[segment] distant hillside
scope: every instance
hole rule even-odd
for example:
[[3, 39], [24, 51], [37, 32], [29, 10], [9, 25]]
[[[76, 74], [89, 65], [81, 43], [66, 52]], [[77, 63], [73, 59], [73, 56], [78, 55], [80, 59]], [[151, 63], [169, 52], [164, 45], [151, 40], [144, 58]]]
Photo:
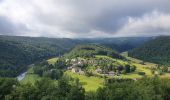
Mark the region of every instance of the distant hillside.
[[165, 37], [161, 36], [163, 37], [159, 37], [146, 43], [143, 45], [130, 51], [129, 52], [129, 56], [141, 59], [145, 61], [146, 61], [162, 64], [166, 65], [170, 65], [170, 36], [165, 36], [167, 37], [163, 36]]
[[92, 39], [94, 38], [90, 39], [81, 39], [89, 43], [92, 43], [101, 44], [111, 48], [119, 52], [122, 52], [130, 50], [139, 46], [152, 39], [154, 38], [152, 37], [116, 37], [118, 38], [114, 37], [116, 38], [100, 38], [96, 39], [98, 38], [94, 39], [96, 38]]
[[0, 77], [4, 77], [6, 76], [10, 77], [14, 77], [21, 73], [22, 72], [28, 68], [26, 66], [35, 62], [39, 61], [43, 59], [46, 59], [50, 57], [57, 56], [69, 51], [75, 46], [79, 44], [101, 44], [111, 48], [115, 50], [120, 52], [132, 49], [133, 48], [142, 44], [150, 39], [151, 38], [135, 38], [137, 37], [131, 38], [114, 38], [94, 39], [74, 39], [60, 38], [56, 38], [32, 37], [28, 37], [8, 36], [4, 36], [0, 35]]
[[68, 39], [61, 39], [45, 38], [41, 38], [21, 37], [0, 36], [0, 76], [2, 77], [6, 76], [10, 77], [15, 76], [22, 72], [23, 71], [27, 68], [26, 66], [34, 62], [42, 60], [50, 57], [57, 56], [60, 54], [62, 54], [68, 51], [72, 48], [77, 44], [81, 42], [79, 40], [79, 42], [74, 40]]
[[120, 59], [123, 58], [123, 57], [118, 54], [118, 53], [110, 48], [104, 47], [106, 46], [91, 44], [87, 44], [89, 45], [79, 45], [74, 48], [70, 53], [69, 53], [65, 55], [70, 58], [81, 57], [94, 57], [96, 55], [106, 55], [111, 57]]

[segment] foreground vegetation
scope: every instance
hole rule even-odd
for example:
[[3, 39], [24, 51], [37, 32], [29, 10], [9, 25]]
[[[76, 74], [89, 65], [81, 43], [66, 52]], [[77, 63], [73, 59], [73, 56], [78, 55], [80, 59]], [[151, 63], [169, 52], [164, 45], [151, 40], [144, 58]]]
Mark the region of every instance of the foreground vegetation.
[[84, 75], [80, 75], [75, 73], [73, 73], [70, 71], [66, 71], [65, 74], [66, 75], [70, 76], [75, 79], [77, 79], [77, 77], [80, 81], [80, 82], [84, 88], [86, 92], [92, 91], [96, 91], [99, 87], [103, 87], [104, 83], [104, 78], [95, 77], [95, 76], [88, 77]]
[[161, 79], [157, 77], [149, 78], [143, 78], [137, 81], [129, 80], [125, 80], [117, 79], [106, 81], [103, 87], [98, 88], [97, 90], [92, 92], [93, 91], [85, 92], [85, 91], [78, 79], [73, 80], [69, 78], [63, 76], [58, 80], [57, 84], [52, 81], [51, 79], [43, 78], [40, 80], [35, 82], [35, 84], [21, 84], [14, 79], [2, 78], [0, 78], [0, 99], [3, 100], [169, 100], [170, 98], [170, 80], [166, 79]]

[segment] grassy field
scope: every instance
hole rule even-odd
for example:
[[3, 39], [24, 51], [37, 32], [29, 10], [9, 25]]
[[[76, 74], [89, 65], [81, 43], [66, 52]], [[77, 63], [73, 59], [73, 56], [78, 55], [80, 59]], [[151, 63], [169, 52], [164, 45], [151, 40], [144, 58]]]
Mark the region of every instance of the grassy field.
[[29, 70], [28, 70], [26, 75], [24, 79], [22, 81], [21, 79], [21, 84], [25, 84], [29, 83], [33, 84], [38, 80], [42, 78], [38, 76], [39, 75], [33, 74], [33, 68], [31, 67], [30, 66]]
[[[27, 72], [27, 73], [23, 80], [21, 80], [21, 84], [25, 84], [30, 83], [34, 84], [36, 81], [41, 79], [41, 77], [40, 77], [36, 74], [33, 73], [33, 66], [31, 66]], [[56, 58], [52, 58], [47, 60], [49, 64], [55, 64], [55, 62], [59, 59], [55, 57]]]
[[53, 66], [58, 59], [57, 57], [54, 58], [52, 58], [47, 60], [49, 64], [53, 64]]
[[[131, 64], [136, 66], [136, 71], [133, 73], [128, 74], [124, 75], [119, 76], [121, 77], [117, 76], [120, 78], [120, 77], [123, 78], [133, 78], [131, 79], [136, 78], [140, 78], [143, 76], [139, 75], [138, 76], [138, 72], [146, 72], [144, 73], [148, 76], [152, 76], [151, 69], [150, 71], [149, 67], [153, 67], [157, 65], [152, 63], [146, 62], [144, 62], [146, 63], [142, 65], [141, 62], [143, 61], [134, 58], [128, 57], [126, 56], [127, 59], [130, 60], [130, 65]], [[116, 59], [106, 56], [97, 55], [96, 57], [99, 58], [106, 58], [117, 62], [123, 65], [128, 64], [129, 62], [118, 59]]]
[[65, 74], [70, 76], [74, 78], [78, 78], [82, 84], [85, 89], [86, 92], [91, 91], [96, 91], [98, 88], [103, 86], [104, 80], [105, 79], [97, 77], [91, 76], [93, 77], [88, 77], [84, 75], [81, 75], [74, 73], [70, 71], [66, 71]]
[[[148, 68], [153, 67], [157, 65], [153, 63], [146, 62], [143, 64], [141, 64], [142, 61], [138, 59], [132, 58], [124, 55], [129, 61], [130, 62], [126, 61], [117, 59], [110, 58], [112, 57], [97, 55], [96, 58], [104, 58], [112, 60], [117, 62], [121, 64], [129, 64], [129, 63], [136, 66], [136, 71], [132, 73], [124, 74], [123, 74], [119, 76], [108, 76], [111, 78], [117, 78], [128, 79], [126, 78], [134, 79], [138, 79], [144, 77], [140, 75], [139, 76], [138, 72], [145, 72], [145, 75], [149, 77], [152, 77], [153, 76], [150, 69]], [[72, 77], [73, 78], [78, 78], [85, 89], [86, 92], [92, 91], [96, 91], [99, 87], [103, 87], [104, 82], [104, 78], [96, 77], [94, 76], [88, 77], [84, 75], [80, 75], [76, 73], [74, 73], [70, 71], [66, 71], [65, 74]], [[31, 66], [27, 73], [25, 77], [21, 82], [22, 84], [31, 83], [33, 84], [38, 80], [42, 78], [35, 74], [33, 74], [33, 69]], [[57, 58], [52, 58], [48, 60], [47, 60], [49, 64], [53, 64], [59, 59]], [[170, 73], [166, 73], [160, 76], [162, 78], [169, 78], [170, 80]], [[95, 69], [91, 68], [89, 69], [93, 70]], [[53, 82], [57, 82], [56, 80]]]

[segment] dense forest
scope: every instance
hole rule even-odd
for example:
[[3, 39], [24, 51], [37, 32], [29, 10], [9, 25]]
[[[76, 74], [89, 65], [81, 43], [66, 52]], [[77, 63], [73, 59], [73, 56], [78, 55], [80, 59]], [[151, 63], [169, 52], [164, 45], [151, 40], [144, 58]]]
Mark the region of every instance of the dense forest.
[[[170, 98], [170, 84], [170, 80], [166, 79], [159, 79], [158, 77], [150, 78], [144, 78], [140, 80], [136, 81], [130, 80], [117, 80], [107, 81], [105, 82], [105, 86], [100, 88], [96, 91], [89, 92], [85, 93], [85, 91], [78, 79], [73, 80], [68, 77], [62, 77], [58, 80], [57, 84], [53, 81], [47, 78], [43, 78], [35, 83], [34, 85], [30, 84], [20, 84], [17, 80], [13, 79], [5, 78], [0, 78], [0, 99], [3, 100], [169, 100]], [[72, 81], [71, 83], [68, 81]]]
[[86, 45], [81, 45], [77, 46], [69, 53], [65, 55], [65, 56], [69, 58], [82, 57], [92, 57], [96, 55], [104, 55], [109, 56], [114, 58], [118, 58], [122, 59], [123, 57], [118, 53], [110, 48], [100, 45], [93, 44], [90, 44]]
[[75, 45], [82, 44], [102, 44], [104, 45], [120, 52], [131, 49], [137, 46], [142, 44], [147, 41], [151, 39], [152, 38], [120, 38], [92, 39], [74, 39], [60, 38], [56, 38], [32, 37], [27, 37], [9, 36], [5, 36], [1, 35], [0, 38], [0, 77], [15, 77], [19, 74], [25, 70], [26, 70], [28, 65], [38, 61], [42, 61], [40, 60], [45, 59], [52, 57], [61, 55], [71, 50]]
[[27, 68], [26, 66], [33, 63], [34, 62], [40, 61], [43, 59], [47, 59], [47, 58], [60, 55], [68, 51], [77, 44], [78, 44], [78, 42], [70, 39], [62, 39], [44, 38], [40, 38], [22, 37], [16, 37], [4, 36], [0, 36], [0, 76], [3, 77], [9, 77], [14, 76], [14, 77], [23, 71]]
[[143, 44], [148, 41], [153, 39], [153, 37], [116, 37], [118, 38], [114, 37], [116, 38], [98, 38], [94, 39], [96, 38], [88, 39], [80, 39], [87, 42], [85, 43], [91, 43], [104, 45], [113, 49], [119, 52], [122, 52], [130, 50], [139, 46]]
[[153, 62], [156, 63], [166, 65], [170, 65], [170, 37], [168, 36], [160, 36], [162, 37], [158, 37], [153, 40], [150, 41], [145, 43], [145, 44], [141, 46], [130, 51], [129, 52], [129, 56], [144, 60], [145, 61]]

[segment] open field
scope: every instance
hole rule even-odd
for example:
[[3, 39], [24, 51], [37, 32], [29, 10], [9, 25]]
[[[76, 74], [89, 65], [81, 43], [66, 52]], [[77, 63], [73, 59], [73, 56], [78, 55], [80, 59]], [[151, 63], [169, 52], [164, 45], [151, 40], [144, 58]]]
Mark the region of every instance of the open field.
[[[143, 77], [143, 76], [138, 74], [138, 72], [145, 72], [145, 75], [149, 77], [152, 77], [153, 76], [150, 69], [148, 68], [153, 67], [157, 65], [153, 63], [146, 62], [143, 64], [140, 63], [143, 61], [134, 58], [128, 57], [126, 55], [126, 58], [130, 61], [127, 61], [116, 59], [106, 56], [97, 55], [96, 58], [106, 58], [117, 62], [123, 64], [129, 64], [129, 63], [136, 66], [136, 71], [132, 73], [122, 74], [119, 76], [107, 76], [110, 78], [115, 78], [128, 79], [126, 78], [133, 79], [138, 79]], [[74, 73], [70, 71], [65, 71], [65, 73], [63, 74], [65, 74], [72, 77], [73, 78], [78, 78], [85, 89], [86, 92], [92, 91], [96, 91], [99, 87], [103, 87], [104, 83], [104, 78], [102, 78], [94, 76], [88, 77], [84, 75], [79, 75], [78, 73]], [[35, 74], [33, 74], [33, 69], [31, 66], [27, 73], [25, 77], [21, 82], [23, 84], [29, 83], [33, 83], [33, 84], [38, 80], [42, 78]], [[50, 64], [54, 64], [57, 60], [59, 58], [52, 58], [46, 61], [50, 62], [48, 63]], [[166, 73], [160, 76], [162, 78], [170, 78], [170, 74], [168, 73]], [[90, 69], [93, 71], [95, 70], [91, 67]], [[57, 82], [56, 80], [53, 82]]]
[[78, 78], [82, 84], [86, 91], [86, 92], [91, 91], [96, 91], [98, 88], [103, 86], [104, 80], [103, 78], [95, 77], [94, 76], [88, 77], [84, 75], [80, 75], [72, 72], [70, 71], [66, 71], [65, 74], [70, 76], [74, 78]]
[[53, 64], [53, 66], [58, 59], [57, 57], [54, 58], [52, 58], [47, 60], [49, 64]]
[[[136, 71], [133, 73], [128, 74], [124, 75], [120, 75], [124, 78], [141, 78], [141, 75], [138, 75], [137, 71], [138, 72], [146, 72], [144, 73], [148, 76], [151, 76], [152, 74], [150, 69], [149, 68], [149, 67], [153, 67], [157, 65], [152, 63], [147, 62], [146, 61], [144, 65], [140, 64], [141, 61], [137, 59], [128, 57], [127, 59], [130, 60], [130, 64], [137, 66], [136, 67]], [[95, 57], [100, 58], [106, 58], [117, 62], [124, 65], [129, 63], [129, 62], [117, 59], [114, 59], [110, 57], [106, 56], [99, 56], [99, 55]]]
[[34, 68], [30, 67], [26, 75], [22, 81], [21, 79], [21, 83], [24, 84], [29, 83], [33, 84], [38, 80], [42, 78], [37, 75], [33, 73], [33, 69]]

